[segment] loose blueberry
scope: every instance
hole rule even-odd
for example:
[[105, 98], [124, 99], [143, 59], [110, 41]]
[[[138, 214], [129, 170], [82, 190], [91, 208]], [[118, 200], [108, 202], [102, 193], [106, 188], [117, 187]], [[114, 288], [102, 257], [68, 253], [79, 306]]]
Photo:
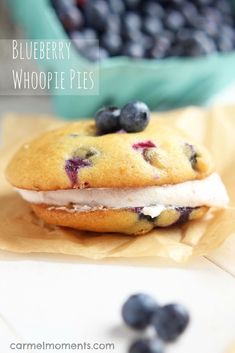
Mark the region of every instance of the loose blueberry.
[[158, 309], [158, 305], [154, 299], [150, 296], [146, 294], [140, 294], [132, 295], [124, 304], [122, 308], [122, 316], [125, 323], [129, 326], [135, 329], [144, 329], [150, 324], [151, 318], [154, 312]]
[[164, 353], [165, 351], [164, 345], [163, 344], [160, 340], [155, 339], [149, 340], [151, 339], [139, 339], [132, 344], [129, 350], [129, 353]]
[[189, 321], [189, 316], [188, 312], [184, 306], [177, 304], [170, 304], [164, 306], [160, 308], [153, 314], [152, 319], [152, 323], [156, 330], [159, 337], [165, 341], [174, 341], [178, 336], [182, 334], [188, 325]]
[[95, 116], [96, 126], [98, 134], [105, 134], [115, 132], [121, 129], [119, 120], [120, 118], [120, 111], [118, 108], [114, 107], [104, 107], [97, 112]]
[[139, 132], [144, 130], [147, 126], [150, 120], [150, 113], [149, 109], [145, 103], [136, 101], [138, 102], [134, 102], [126, 104], [121, 110], [120, 117], [120, 124], [122, 128], [128, 132]]

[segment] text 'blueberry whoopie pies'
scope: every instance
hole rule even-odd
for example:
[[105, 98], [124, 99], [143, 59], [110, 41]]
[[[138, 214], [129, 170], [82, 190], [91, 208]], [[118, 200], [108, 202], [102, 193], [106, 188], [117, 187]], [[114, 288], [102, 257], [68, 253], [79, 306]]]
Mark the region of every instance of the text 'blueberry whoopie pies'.
[[70, 123], [59, 129], [45, 133], [34, 140], [23, 145], [10, 162], [6, 171], [7, 178], [24, 199], [30, 203], [36, 214], [48, 223], [82, 230], [98, 232], [114, 232], [132, 234], [143, 234], [156, 227], [164, 227], [181, 224], [202, 217], [212, 207], [224, 208], [228, 203], [228, 194], [219, 176], [214, 170], [210, 156], [206, 149], [194, 141], [162, 117], [150, 119], [149, 108], [143, 102], [132, 102], [120, 109], [113, 107], [104, 108], [97, 112], [95, 119]]

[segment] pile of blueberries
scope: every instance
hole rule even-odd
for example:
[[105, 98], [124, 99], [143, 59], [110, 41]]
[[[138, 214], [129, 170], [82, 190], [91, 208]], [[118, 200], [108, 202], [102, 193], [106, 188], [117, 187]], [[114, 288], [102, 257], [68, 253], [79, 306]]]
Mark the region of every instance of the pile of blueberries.
[[232, 0], [51, 0], [58, 16], [69, 36], [80, 53], [89, 60], [96, 61], [115, 56], [125, 56], [136, 58], [160, 59], [168, 57], [198, 57], [211, 54], [216, 51], [223, 52], [231, 52], [235, 47], [235, 11], [232, 7]]
[[142, 338], [134, 342], [129, 349], [129, 353], [164, 353], [166, 343], [175, 341], [185, 330], [189, 323], [190, 318], [187, 310], [183, 305], [177, 304], [170, 304], [160, 307], [153, 297], [147, 294], [140, 293], [131, 296], [124, 304], [122, 308], [122, 316], [125, 323], [130, 327], [137, 330], [143, 330], [149, 327], [153, 327], [157, 334], [152, 338]]

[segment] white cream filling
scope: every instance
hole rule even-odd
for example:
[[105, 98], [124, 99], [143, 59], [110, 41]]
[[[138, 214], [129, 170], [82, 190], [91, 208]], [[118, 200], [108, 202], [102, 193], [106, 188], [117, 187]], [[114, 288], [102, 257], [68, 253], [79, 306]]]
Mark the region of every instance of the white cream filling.
[[[155, 186], [135, 188], [104, 188], [76, 189], [49, 191], [35, 191], [20, 189], [16, 189], [27, 202], [38, 204], [46, 204], [52, 207], [58, 207], [66, 210], [70, 212], [76, 212], [100, 208], [114, 208], [118, 209], [122, 208], [143, 207], [142, 213], [151, 217], [155, 217], [161, 213], [165, 208], [170, 206], [187, 207], [209, 206], [220, 207], [224, 207], [228, 204], [229, 200], [225, 187], [219, 175], [215, 173], [202, 180], [189, 181], [172, 185]], [[69, 204], [75, 204], [72, 209], [65, 207]]]

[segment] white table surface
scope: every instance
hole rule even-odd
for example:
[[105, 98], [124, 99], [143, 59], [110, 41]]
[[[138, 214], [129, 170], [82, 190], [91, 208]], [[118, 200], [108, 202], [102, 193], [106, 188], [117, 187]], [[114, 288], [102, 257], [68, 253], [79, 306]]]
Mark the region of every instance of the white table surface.
[[[130, 294], [141, 291], [153, 294], [160, 303], [175, 302], [180, 302], [188, 306], [192, 319], [189, 328], [179, 341], [167, 348], [166, 352], [173, 353], [226, 353], [227, 349], [235, 342], [235, 237], [227, 240], [223, 246], [208, 257], [196, 260], [185, 267], [175, 266], [162, 262], [142, 261], [120, 261], [110, 260], [97, 263], [80, 259], [62, 256], [22, 255], [0, 252], [0, 353], [26, 352], [26, 350], [11, 350], [8, 344], [17, 342], [34, 343], [47, 342], [57, 343], [61, 342], [68, 343], [90, 342], [104, 343], [109, 342], [115, 344], [115, 350], [95, 350], [99, 352], [108, 352], [123, 353], [127, 352], [127, 347], [135, 337], [135, 333], [123, 326], [120, 316], [120, 309], [123, 302]], [[49, 102], [42, 99], [40, 106], [36, 105], [34, 99], [29, 99], [26, 106], [24, 99], [20, 99], [20, 105], [16, 97], [12, 102], [13, 110], [24, 111], [31, 111], [35, 105], [40, 110], [49, 112], [51, 108]], [[215, 101], [232, 102], [234, 98], [234, 86]], [[5, 112], [9, 107], [9, 101], [5, 101], [1, 106], [0, 112]], [[74, 350], [45, 350], [49, 353], [55, 352], [70, 352]], [[39, 353], [43, 350], [33, 350], [28, 352]]]
[[135, 333], [123, 326], [120, 316], [120, 306], [130, 293], [142, 291], [153, 294], [161, 304], [174, 301], [183, 303], [189, 308], [192, 318], [190, 327], [178, 342], [167, 349], [168, 353], [224, 353], [235, 337], [235, 282], [233, 276], [225, 272], [208, 260], [203, 258], [183, 268], [162, 264], [137, 265], [133, 262], [127, 265], [111, 261], [100, 263], [92, 263], [67, 257], [44, 256], [15, 256], [11, 254], [1, 253], [0, 279], [0, 293], [1, 297], [0, 306], [1, 313], [0, 320], [0, 341], [1, 353], [13, 352], [9, 348], [9, 343], [16, 342], [85, 342], [115, 343], [115, 352], [119, 353], [126, 352], [126, 347], [135, 337]]

